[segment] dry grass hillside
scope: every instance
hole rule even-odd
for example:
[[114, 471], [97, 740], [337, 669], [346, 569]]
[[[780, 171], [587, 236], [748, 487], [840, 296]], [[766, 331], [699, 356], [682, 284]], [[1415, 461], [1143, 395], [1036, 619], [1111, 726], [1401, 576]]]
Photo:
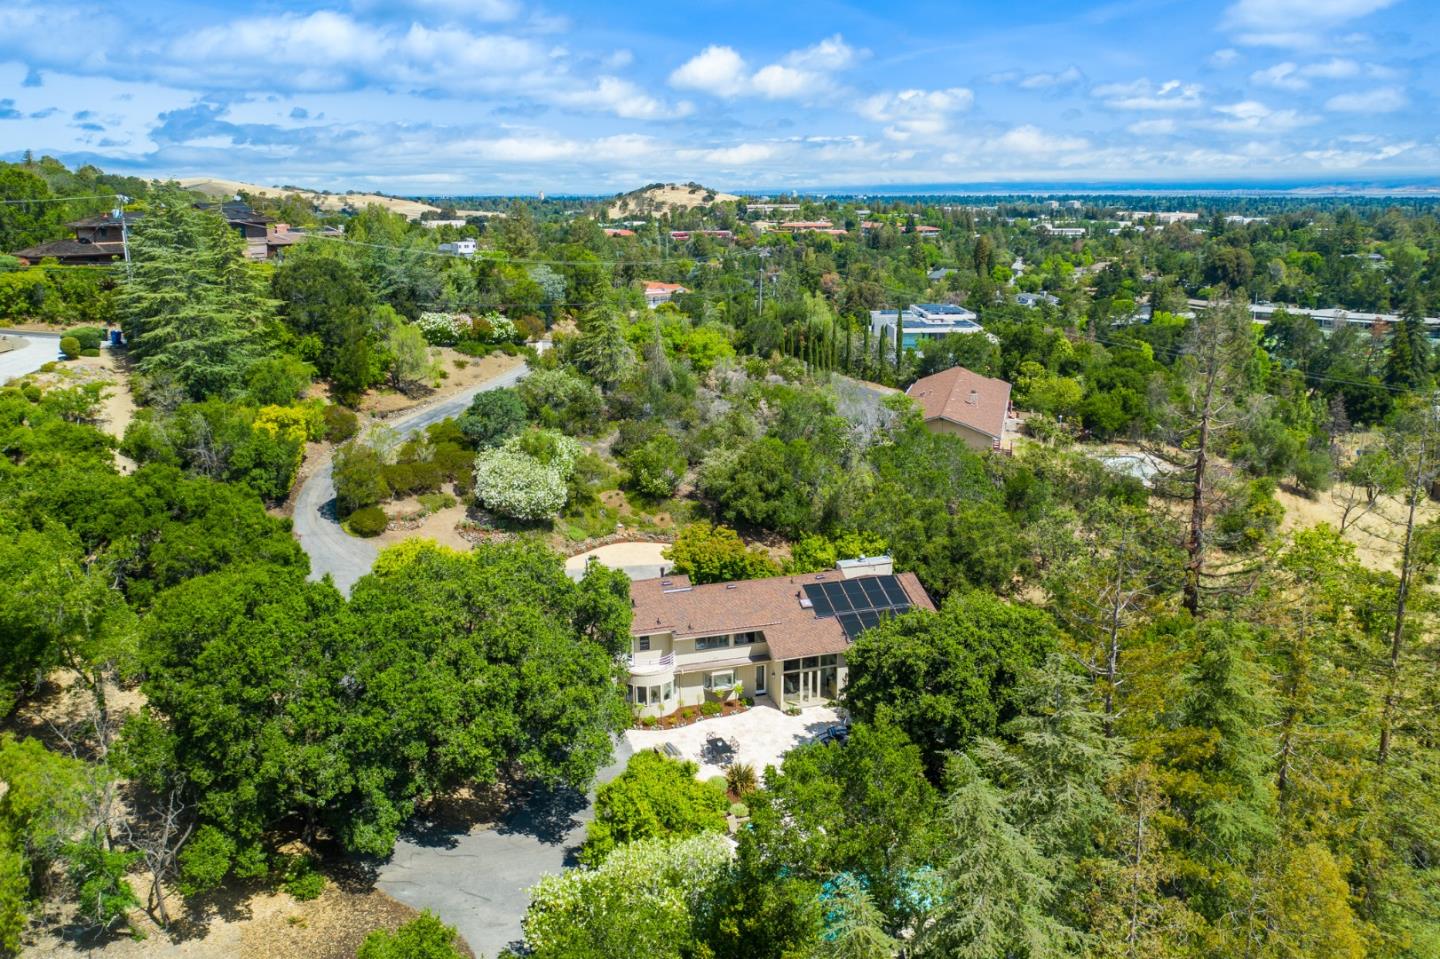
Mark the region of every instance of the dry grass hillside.
[[361, 208], [374, 204], [412, 219], [418, 219], [424, 211], [438, 212], [440, 208], [424, 202], [369, 193], [326, 194], [313, 191], [261, 186], [257, 184], [214, 177], [184, 177], [177, 180], [181, 186], [216, 198], [230, 197], [242, 192], [261, 197], [282, 197], [293, 196], [306, 199], [322, 211], [335, 212], [346, 206]]
[[607, 218], [620, 219], [633, 216], [658, 215], [669, 212], [686, 210], [699, 206], [707, 206], [716, 203], [738, 201], [740, 196], [712, 190], [699, 185], [685, 184], [659, 184], [646, 187], [617, 197], [607, 209]]

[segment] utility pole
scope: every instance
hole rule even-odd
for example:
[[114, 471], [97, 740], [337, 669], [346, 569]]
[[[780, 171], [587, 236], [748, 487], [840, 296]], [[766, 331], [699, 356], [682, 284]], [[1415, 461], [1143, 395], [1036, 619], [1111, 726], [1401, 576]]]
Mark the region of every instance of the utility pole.
[[119, 218], [122, 232], [122, 250], [127, 280], [132, 278], [131, 260], [128, 245], [128, 228], [125, 216], [124, 205], [129, 202], [129, 198], [123, 195], [116, 195], [118, 203], [114, 213]]

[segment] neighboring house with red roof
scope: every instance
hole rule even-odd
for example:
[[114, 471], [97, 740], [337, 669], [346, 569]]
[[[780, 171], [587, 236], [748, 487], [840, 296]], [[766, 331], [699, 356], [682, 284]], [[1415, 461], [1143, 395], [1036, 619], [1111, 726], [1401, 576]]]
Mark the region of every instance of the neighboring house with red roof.
[[742, 694], [778, 708], [818, 706], [838, 699], [847, 679], [845, 654], [857, 635], [886, 617], [917, 608], [934, 612], [935, 606], [913, 573], [894, 574], [889, 556], [842, 561], [834, 571], [694, 586], [683, 574], [631, 583], [633, 618], [627, 699], [641, 716], [665, 716], [681, 707]]
[[1006, 420], [1009, 414], [1011, 385], [1006, 381], [981, 375], [962, 367], [954, 367], [918, 380], [905, 391], [920, 406], [926, 426], [933, 432], [959, 435], [974, 449], [999, 448], [1004, 440]]
[[634, 230], [623, 228], [605, 228], [604, 232], [607, 237], [616, 237], [620, 238], [627, 237], [634, 237], [636, 234]]
[[663, 303], [670, 301], [675, 294], [690, 292], [683, 285], [679, 284], [645, 280], [641, 281], [647, 306], [654, 308]]

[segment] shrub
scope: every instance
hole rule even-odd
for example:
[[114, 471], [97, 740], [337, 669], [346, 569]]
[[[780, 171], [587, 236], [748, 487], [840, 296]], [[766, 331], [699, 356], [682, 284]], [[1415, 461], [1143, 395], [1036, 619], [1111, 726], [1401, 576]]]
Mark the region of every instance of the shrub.
[[80, 351], [80, 355], [83, 357], [96, 357], [100, 356], [100, 350], [97, 348], [85, 348]]
[[714, 700], [709, 700], [700, 705], [700, 711], [703, 716], [708, 717], [712, 717], [720, 715], [723, 711], [723, 706], [721, 702]]
[[72, 336], [65, 336], [60, 340], [59, 347], [66, 359], [77, 359], [80, 355], [81, 347], [78, 339]]
[[466, 412], [459, 419], [457, 425], [463, 437], [478, 449], [497, 446], [525, 428], [527, 417], [526, 407], [515, 390], [508, 388], [483, 391], [475, 396]]
[[388, 525], [388, 518], [384, 511], [378, 506], [368, 506], [357, 510], [348, 517], [347, 522], [351, 532], [362, 537], [370, 537], [377, 536], [384, 532]]
[[417, 488], [414, 471], [411, 464], [405, 463], [398, 463], [384, 467], [384, 477], [387, 484], [395, 495], [404, 495], [412, 492]]
[[79, 343], [82, 350], [99, 350], [102, 343], [104, 334], [99, 327], [77, 327], [67, 331], [67, 335], [76, 339]]
[[343, 406], [337, 405], [330, 405], [325, 408], [323, 415], [324, 421], [325, 439], [333, 443], [342, 443], [354, 437], [358, 431], [358, 417], [355, 412]]
[[661, 499], [671, 497], [678, 487], [688, 465], [677, 440], [668, 433], [662, 432], [629, 451], [624, 455], [624, 464], [628, 471], [630, 486], [643, 495]]
[[727, 789], [726, 777], [722, 775], [716, 775], [708, 778], [705, 782], [706, 787], [723, 795]]
[[421, 493], [417, 498], [421, 505], [430, 513], [456, 506], [456, 499], [447, 493], [437, 492]]
[[536, 430], [512, 437], [499, 448], [482, 451], [475, 461], [475, 496], [484, 506], [500, 514], [522, 520], [538, 520], [553, 517], [564, 507], [567, 497], [567, 483], [581, 448], [574, 440], [553, 431]]
[[697, 584], [734, 581], [776, 575], [780, 570], [762, 550], [747, 548], [734, 529], [701, 521], [686, 526], [662, 555], [673, 563], [675, 572], [687, 575]]
[[297, 901], [309, 901], [318, 898], [324, 890], [326, 883], [325, 877], [315, 869], [314, 859], [310, 855], [285, 857], [281, 871], [281, 887]]
[[738, 819], [745, 819], [749, 818], [750, 812], [748, 805], [743, 802], [735, 802], [730, 805], [729, 810], [730, 814]]
[[657, 717], [651, 716], [644, 716], [640, 721], [642, 726], [648, 729], [653, 728], [657, 725], [658, 721]]
[[357, 959], [461, 959], [462, 954], [455, 944], [457, 934], [454, 928], [446, 925], [427, 909], [417, 918], [402, 925], [393, 932], [377, 930], [368, 934], [356, 954]]
[[727, 767], [725, 773], [725, 778], [729, 791], [735, 795], [743, 798], [756, 790], [758, 783], [756, 771], [753, 764], [736, 762]]

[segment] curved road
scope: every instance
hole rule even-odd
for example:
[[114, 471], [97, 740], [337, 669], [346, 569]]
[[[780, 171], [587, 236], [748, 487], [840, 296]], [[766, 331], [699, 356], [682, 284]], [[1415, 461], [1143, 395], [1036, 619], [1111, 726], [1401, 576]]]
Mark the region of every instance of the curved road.
[[[311, 561], [310, 579], [317, 580], [328, 574], [338, 589], [347, 596], [356, 581], [370, 570], [379, 551], [372, 541], [350, 536], [340, 527], [335, 508], [335, 496], [330, 461], [320, 463], [302, 486], [296, 499], [293, 520], [294, 533]], [[384, 422], [404, 436], [446, 419], [462, 414], [477, 393], [515, 385], [529, 369], [522, 364], [491, 379], [429, 405]]]
[[12, 331], [0, 327], [0, 337], [19, 342], [18, 348], [0, 352], [0, 385], [37, 370], [45, 363], [59, 358], [58, 344], [60, 333], [43, 333]]

